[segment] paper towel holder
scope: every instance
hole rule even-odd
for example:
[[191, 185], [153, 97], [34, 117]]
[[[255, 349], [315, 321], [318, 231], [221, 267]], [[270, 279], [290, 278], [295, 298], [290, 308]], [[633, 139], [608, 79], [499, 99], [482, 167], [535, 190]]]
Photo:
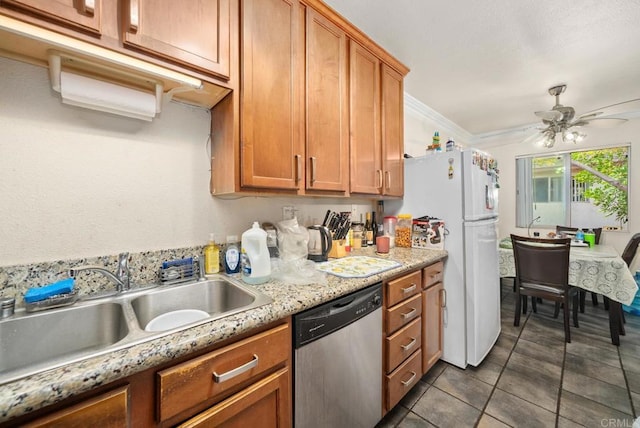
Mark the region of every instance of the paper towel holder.
[[[49, 75], [52, 89], [62, 95], [61, 78], [63, 61], [71, 64], [83, 66], [86, 70], [107, 72], [110, 76], [116, 76], [121, 81], [127, 82], [136, 87], [144, 87], [155, 96], [155, 111], [134, 111], [127, 109], [103, 99], [85, 99], [80, 102], [62, 99], [64, 103], [95, 110], [102, 111], [146, 121], [151, 121], [162, 109], [162, 104], [170, 101], [174, 93], [180, 92], [184, 90], [194, 90], [194, 87], [177, 87], [165, 93], [162, 82], [157, 80], [121, 69], [117, 69], [83, 58], [60, 51], [48, 50]], [[120, 86], [123, 91], [142, 92], [138, 89], [132, 89], [118, 82], [111, 83], [105, 80], [106, 84]], [[72, 69], [71, 73], [99, 82], [103, 82], [91, 76], [92, 73], [79, 73]]]

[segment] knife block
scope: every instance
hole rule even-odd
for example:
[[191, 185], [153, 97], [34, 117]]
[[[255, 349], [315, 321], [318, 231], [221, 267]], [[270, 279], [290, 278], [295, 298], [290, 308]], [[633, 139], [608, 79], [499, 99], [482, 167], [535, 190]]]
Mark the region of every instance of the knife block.
[[329, 258], [341, 258], [346, 256], [347, 254], [345, 247], [345, 240], [334, 240], [332, 244], [332, 247], [328, 255]]

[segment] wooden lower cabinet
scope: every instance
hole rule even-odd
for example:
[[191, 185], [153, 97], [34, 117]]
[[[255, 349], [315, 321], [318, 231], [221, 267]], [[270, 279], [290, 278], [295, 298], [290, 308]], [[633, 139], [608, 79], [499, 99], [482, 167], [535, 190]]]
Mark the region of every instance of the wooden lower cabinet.
[[283, 368], [277, 372], [259, 381], [226, 400], [201, 413], [180, 425], [178, 427], [230, 427], [248, 427], [285, 428], [291, 426], [290, 381], [290, 372], [288, 368]]
[[211, 399], [228, 390], [262, 374], [288, 360], [290, 353], [291, 336], [288, 325], [282, 325], [246, 339], [161, 371], [157, 375], [157, 398], [159, 405], [159, 420], [165, 421], [183, 412]]
[[418, 382], [421, 378], [422, 366], [422, 355], [420, 350], [418, 350], [394, 371], [390, 374], [386, 376], [386, 406], [388, 410], [392, 409]]
[[94, 427], [115, 428], [130, 427], [130, 419], [128, 385], [102, 394], [70, 407], [66, 408], [24, 424], [20, 426], [29, 427], [46, 427], [50, 426], [65, 427]]
[[383, 405], [383, 415], [394, 407], [400, 400], [420, 379], [422, 375], [422, 321], [421, 317], [422, 307], [422, 297], [421, 293], [422, 279], [422, 271], [419, 269], [386, 282], [383, 286], [384, 290], [383, 329], [385, 338], [384, 342]]
[[422, 318], [423, 322], [422, 335], [423, 363], [423, 373], [426, 373], [441, 357], [443, 350], [443, 313], [446, 302], [444, 286], [442, 281], [444, 273], [444, 263], [440, 261], [423, 269], [422, 277], [423, 281], [422, 288]]
[[422, 332], [423, 366], [422, 370], [424, 374], [440, 359], [443, 349], [443, 322], [444, 294], [444, 287], [442, 282], [439, 282], [434, 285], [424, 290], [422, 294], [422, 303], [423, 307], [422, 314], [423, 325]]
[[119, 428], [192, 426], [203, 427], [290, 427], [292, 423], [292, 339], [290, 317], [227, 340], [211, 347], [143, 371], [60, 402], [0, 424], [0, 428], [11, 427], [96, 427]]

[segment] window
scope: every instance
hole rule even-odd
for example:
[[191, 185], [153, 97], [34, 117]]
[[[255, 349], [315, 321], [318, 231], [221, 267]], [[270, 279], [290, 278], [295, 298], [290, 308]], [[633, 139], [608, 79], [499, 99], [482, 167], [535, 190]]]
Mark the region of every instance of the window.
[[628, 192], [629, 146], [569, 152], [543, 156], [531, 156], [516, 159], [517, 183], [517, 227], [527, 227], [535, 219], [536, 225], [547, 226], [563, 225], [582, 228], [593, 227], [602, 227], [608, 229], [626, 229], [628, 218], [627, 196]]

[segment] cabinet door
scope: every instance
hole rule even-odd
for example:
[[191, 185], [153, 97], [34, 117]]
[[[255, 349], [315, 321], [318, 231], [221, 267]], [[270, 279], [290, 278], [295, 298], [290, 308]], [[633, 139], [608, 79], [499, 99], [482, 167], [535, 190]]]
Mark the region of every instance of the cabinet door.
[[345, 33], [335, 25], [308, 6], [306, 21], [306, 122], [307, 162], [306, 189], [347, 191], [349, 173], [348, 94], [348, 72], [347, 41]]
[[229, 78], [230, 44], [230, 0], [193, 0], [177, 2], [173, 0], [126, 0], [123, 4], [123, 13], [125, 17], [124, 44], [201, 71], [205, 73]]
[[351, 155], [351, 168], [350, 187], [352, 193], [380, 194], [382, 186], [383, 176], [381, 157], [379, 116], [380, 80], [380, 62], [378, 58], [351, 39], [350, 44], [350, 123], [351, 139], [350, 143]]
[[298, 55], [298, 1], [280, 0], [247, 0], [242, 3], [242, 33], [241, 56], [242, 65], [241, 88], [241, 186], [248, 187], [283, 189], [298, 189], [303, 176], [303, 159], [304, 143], [301, 138], [300, 121], [300, 92], [301, 72]]
[[443, 346], [443, 322], [444, 290], [443, 283], [440, 282], [423, 291], [423, 308], [422, 312], [423, 326], [422, 335], [423, 333], [422, 345], [423, 357], [422, 366], [423, 374], [427, 372], [438, 360], [442, 354]]
[[23, 425], [23, 427], [48, 427], [52, 426], [65, 427], [108, 427], [118, 428], [130, 426], [128, 389], [128, 385], [109, 392], [108, 392], [65, 409], [56, 412], [50, 415], [45, 416]]
[[34, 14], [38, 16], [46, 18], [60, 24], [74, 29], [88, 32], [97, 35], [101, 34], [101, 0], [58, 0], [54, 1], [50, 0], [0, 0], [0, 5], [4, 6], [8, 5]]
[[291, 412], [290, 377], [288, 367], [283, 369], [248, 387], [237, 394], [205, 411], [184, 423], [179, 427], [232, 427], [239, 428], [248, 427], [285, 428], [291, 426]]
[[382, 63], [381, 74], [381, 87], [382, 99], [381, 103], [382, 135], [382, 152], [384, 179], [383, 194], [391, 196], [403, 196], [404, 188], [404, 148], [403, 125], [403, 76], [388, 66]]

